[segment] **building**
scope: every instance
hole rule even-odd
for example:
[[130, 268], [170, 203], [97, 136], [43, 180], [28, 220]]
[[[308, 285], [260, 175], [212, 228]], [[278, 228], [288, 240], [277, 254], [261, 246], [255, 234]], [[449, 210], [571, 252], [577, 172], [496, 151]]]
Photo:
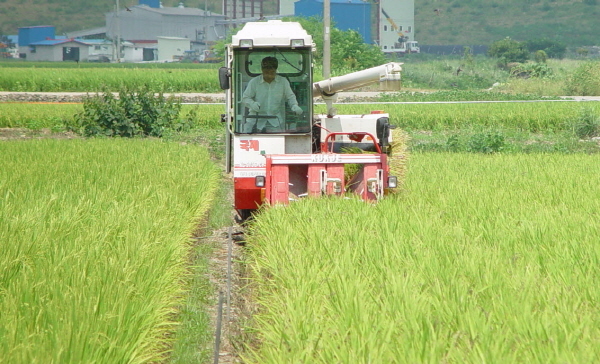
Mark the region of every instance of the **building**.
[[82, 61], [87, 61], [89, 54], [90, 45], [85, 43], [80, 40], [72, 39], [49, 39], [45, 40], [29, 43], [25, 51], [21, 53], [21, 57], [26, 59], [29, 61], [73, 61], [77, 62]]
[[226, 25], [221, 23], [226, 17], [196, 8], [186, 8], [181, 5], [177, 7], [151, 7], [145, 4], [141, 4], [106, 14], [106, 38], [115, 39], [119, 36], [126, 40], [158, 40], [158, 37], [171, 37], [186, 38], [193, 42], [197, 42], [204, 45], [208, 48], [217, 41], [224, 38], [226, 34]]
[[163, 62], [176, 61], [182, 60], [186, 54], [187, 51], [188, 53], [191, 49], [191, 44], [190, 39], [186, 38], [174, 37], [165, 37], [159, 36], [157, 41], [158, 60]]
[[415, 32], [414, 25], [414, 0], [382, 0], [375, 4], [376, 12], [378, 15], [377, 33], [374, 38], [378, 39], [378, 43], [384, 53], [402, 53], [406, 52], [406, 43], [415, 41], [414, 36]]
[[[342, 30], [354, 29], [361, 34], [367, 43], [376, 44], [386, 53], [405, 53], [408, 49], [407, 45], [414, 42], [415, 27], [414, 22], [414, 0], [330, 0], [330, 12], [332, 20], [336, 27]], [[280, 14], [288, 14], [291, 10], [295, 16], [323, 16], [323, 0], [280, 0]], [[365, 14], [368, 5], [370, 9], [370, 16]]]
[[[211, 49], [214, 44], [226, 36], [228, 25], [225, 16], [200, 9], [184, 7], [181, 2], [178, 7], [162, 7], [160, 0], [139, 0], [138, 5], [125, 7], [116, 12], [105, 13], [106, 27], [90, 29], [66, 33], [71, 38], [103, 37], [112, 40], [116, 44], [118, 38], [122, 47], [120, 60], [126, 62], [172, 60], [174, 55], [180, 59], [180, 53], [166, 54], [166, 49], [178, 49], [168, 47], [159, 52], [158, 45], [159, 36], [163, 39], [162, 43], [169, 38], [184, 38], [189, 40], [190, 44], [189, 48], [197, 54], [201, 54]], [[111, 59], [116, 60], [116, 51]]]
[[[330, 9], [331, 19], [336, 28], [343, 30], [354, 30], [361, 34], [365, 42], [369, 43], [373, 43], [371, 32], [371, 10], [372, 4], [361, 0], [330, 0]], [[318, 16], [323, 17], [323, 0], [299, 0], [294, 3], [294, 15], [305, 17]]]
[[257, 19], [263, 17], [264, 0], [223, 0], [223, 7], [222, 12], [227, 19], [238, 19], [255, 18]]

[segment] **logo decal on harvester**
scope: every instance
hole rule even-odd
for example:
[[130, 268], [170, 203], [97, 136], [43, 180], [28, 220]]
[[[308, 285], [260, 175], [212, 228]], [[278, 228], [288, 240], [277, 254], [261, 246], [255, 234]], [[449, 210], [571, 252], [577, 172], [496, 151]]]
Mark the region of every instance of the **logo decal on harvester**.
[[259, 150], [259, 141], [257, 140], [240, 140], [240, 149], [242, 149], [248, 151], [252, 150], [257, 151]]

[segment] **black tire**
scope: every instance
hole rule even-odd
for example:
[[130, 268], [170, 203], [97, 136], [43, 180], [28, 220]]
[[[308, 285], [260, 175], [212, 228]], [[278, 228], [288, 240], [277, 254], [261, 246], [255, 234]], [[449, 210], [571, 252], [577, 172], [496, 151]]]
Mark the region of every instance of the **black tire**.
[[256, 210], [252, 209], [238, 209], [237, 211], [237, 215], [236, 219], [239, 224], [243, 224], [250, 220], [253, 216], [253, 215]]

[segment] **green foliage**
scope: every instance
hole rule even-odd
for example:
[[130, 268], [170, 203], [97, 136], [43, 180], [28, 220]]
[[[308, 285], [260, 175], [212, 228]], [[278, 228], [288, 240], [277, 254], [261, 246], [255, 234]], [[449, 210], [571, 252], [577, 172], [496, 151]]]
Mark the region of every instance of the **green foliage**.
[[545, 39], [536, 39], [525, 41], [527, 49], [531, 52], [544, 51], [548, 57], [562, 59], [566, 52], [567, 48], [565, 44], [559, 41], [543, 38]]
[[[512, 68], [510, 73], [512, 77], [528, 78], [539, 78], [548, 77], [552, 75], [553, 73], [552, 69], [545, 63], [541, 62], [533, 63], [527, 63], [519, 64]], [[543, 52], [542, 50], [537, 52]]]
[[571, 95], [579, 95], [583, 96], [596, 95], [600, 95], [600, 63], [596, 62], [586, 62], [578, 67], [567, 79], [565, 87], [566, 94]]
[[501, 151], [505, 145], [505, 140], [504, 136], [500, 133], [496, 131], [485, 131], [487, 132], [477, 133], [471, 136], [467, 144], [467, 152], [484, 153], [488, 154], [491, 153], [496, 153]]
[[540, 63], [546, 63], [548, 57], [546, 52], [543, 50], [537, 50], [534, 55], [534, 58], [535, 62]]
[[336, 28], [332, 30], [331, 39], [331, 68], [335, 68], [338, 65], [342, 64], [352, 70], [357, 70], [364, 69], [380, 65], [386, 63], [386, 59], [382, 51], [376, 46], [364, 43], [362, 36], [357, 32], [353, 30], [342, 31]]
[[510, 62], [524, 62], [529, 59], [529, 53], [525, 45], [525, 43], [517, 41], [507, 37], [507, 38], [492, 43], [488, 51], [488, 55], [495, 58], [498, 58], [501, 64], [505, 65]]
[[578, 47], [576, 50], [576, 54], [581, 57], [587, 57], [589, 54], [589, 49], [581, 47]]
[[76, 115], [73, 125], [67, 125], [68, 128], [85, 136], [116, 136], [123, 137], [146, 136], [160, 137], [168, 131], [179, 131], [188, 130], [191, 126], [189, 119], [179, 120], [179, 113], [181, 109], [181, 103], [172, 96], [167, 98], [162, 94], [156, 95], [147, 88], [137, 90], [122, 89], [119, 93], [119, 98], [115, 97], [112, 93], [107, 91], [102, 95], [98, 94], [86, 98], [84, 102], [84, 111]]
[[452, 58], [438, 59], [426, 61], [404, 61], [402, 76], [402, 83], [404, 88], [409, 88], [443, 90], [457, 89], [461, 90], [486, 89], [499, 82], [504, 82], [509, 75], [505, 70], [496, 69], [494, 60], [481, 56], [473, 57], [473, 61], [469, 63], [468, 59], [456, 59]]
[[502, 131], [495, 129], [493, 130], [475, 131], [467, 129], [464, 130], [454, 130], [443, 141], [443, 137], [437, 138], [431, 138], [426, 143], [418, 135], [410, 139], [415, 141], [410, 150], [421, 151], [451, 152], [456, 153], [460, 152], [481, 153], [487, 154], [496, 153], [504, 150], [507, 145], [506, 139]]
[[578, 117], [574, 120], [572, 124], [572, 128], [574, 135], [581, 139], [585, 138], [589, 138], [593, 137], [600, 136], [600, 117], [597, 112], [592, 109], [588, 108], [583, 108], [580, 113]]

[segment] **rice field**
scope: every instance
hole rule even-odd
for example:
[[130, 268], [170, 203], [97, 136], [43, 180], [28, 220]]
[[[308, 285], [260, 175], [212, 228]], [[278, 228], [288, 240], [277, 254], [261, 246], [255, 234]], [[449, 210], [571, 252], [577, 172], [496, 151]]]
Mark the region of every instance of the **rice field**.
[[254, 299], [257, 305], [250, 327], [254, 340], [248, 344], [245, 356], [249, 363], [588, 363], [600, 361], [600, 316], [598, 283], [600, 279], [600, 178], [598, 172], [599, 155], [496, 154], [487, 155], [434, 153], [412, 154], [403, 192], [373, 205], [351, 199], [308, 199], [283, 208], [266, 208], [253, 225], [249, 243]]
[[213, 69], [156, 68], [42, 68], [24, 67], [20, 68], [15, 67], [3, 72], [0, 81], [0, 91], [56, 92], [78, 91], [83, 92], [101, 92], [106, 89], [117, 91], [123, 87], [134, 89], [144, 86], [156, 92], [200, 92], [221, 93], [218, 83], [217, 71]]
[[210, 162], [207, 151], [197, 146], [143, 139], [43, 140], [1, 142], [0, 145], [0, 280], [0, 363], [144, 363], [164, 360], [177, 329], [178, 308], [185, 301], [189, 259], [192, 247], [190, 236], [209, 207], [220, 173]]
[[[549, 102], [452, 103], [433, 104], [425, 103], [403, 104], [340, 104], [336, 105], [339, 114], [358, 114], [369, 113], [374, 110], [384, 110], [390, 114], [392, 124], [407, 130], [440, 130], [457, 129], [474, 126], [518, 129], [533, 132], [568, 130], [573, 122], [579, 117], [584, 109], [600, 115], [600, 102]], [[64, 120], [72, 119], [73, 115], [83, 109], [81, 104], [44, 104], [0, 103], [0, 127], [27, 127], [33, 129], [59, 127], [64, 126]], [[185, 117], [193, 110], [197, 110], [197, 124], [220, 128], [220, 115], [223, 111], [223, 105], [183, 105], [181, 117]], [[325, 105], [318, 103], [315, 107], [315, 113], [325, 113]]]
[[[600, 116], [600, 102], [567, 102], [547, 101], [545, 102], [501, 102], [479, 103], [447, 103], [381, 104], [363, 105], [339, 104], [335, 106], [339, 114], [355, 114], [368, 113], [373, 110], [383, 110], [390, 114], [390, 122], [404, 129], [411, 130], [440, 130], [457, 129], [474, 126], [501, 128], [513, 128], [535, 132], [564, 130], [569, 128], [571, 123], [578, 118], [583, 109], [588, 109]], [[324, 105], [318, 105], [317, 112], [324, 113], [326, 110]]]

